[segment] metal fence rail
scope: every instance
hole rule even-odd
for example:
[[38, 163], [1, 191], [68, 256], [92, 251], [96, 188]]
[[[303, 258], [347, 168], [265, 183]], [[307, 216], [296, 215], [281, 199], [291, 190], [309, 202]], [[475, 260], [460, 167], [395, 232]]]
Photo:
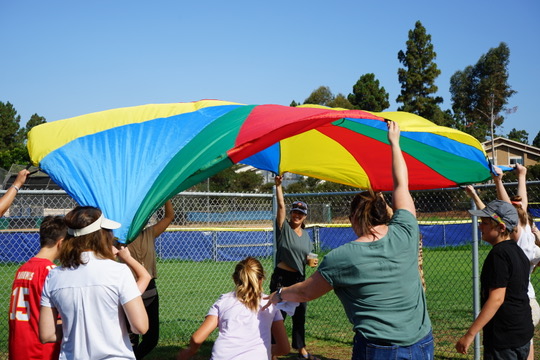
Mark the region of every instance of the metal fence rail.
[[[181, 193], [172, 199], [175, 215], [172, 225], [157, 241], [158, 258], [158, 286], [160, 298], [161, 345], [185, 345], [206, 314], [208, 309], [220, 294], [233, 290], [231, 275], [236, 262], [247, 255], [259, 257], [270, 277], [273, 265], [272, 194], [260, 194]], [[423, 265], [427, 288], [428, 309], [433, 322], [437, 357], [454, 358], [466, 358], [455, 353], [454, 344], [470, 325], [473, 317], [473, 233], [475, 229], [467, 212], [472, 203], [461, 188], [413, 192], [423, 236]], [[39, 246], [37, 230], [44, 215], [66, 214], [77, 204], [62, 191], [26, 191], [22, 190], [5, 216], [0, 219], [0, 287], [3, 295], [0, 299], [0, 321], [6, 326], [0, 326], [0, 359], [7, 354], [7, 312], [13, 275], [18, 267], [36, 252]], [[309, 203], [308, 229], [321, 257], [332, 248], [354, 239], [348, 223], [349, 204], [355, 192], [315, 194], [286, 194], [287, 204], [300, 199]], [[341, 305], [332, 292], [308, 304], [306, 336], [337, 342], [349, 347], [353, 335]], [[533, 209], [540, 205], [540, 181], [528, 183], [529, 200]], [[481, 197], [486, 203], [497, 196], [492, 185], [482, 185], [477, 188]], [[480, 266], [490, 247], [480, 243], [478, 254]], [[540, 278], [534, 273], [532, 279], [534, 287], [539, 290]], [[506, 184], [509, 194], [515, 192], [516, 183]], [[159, 210], [150, 221], [151, 224], [163, 215]], [[536, 345], [540, 344], [540, 338], [536, 337]]]

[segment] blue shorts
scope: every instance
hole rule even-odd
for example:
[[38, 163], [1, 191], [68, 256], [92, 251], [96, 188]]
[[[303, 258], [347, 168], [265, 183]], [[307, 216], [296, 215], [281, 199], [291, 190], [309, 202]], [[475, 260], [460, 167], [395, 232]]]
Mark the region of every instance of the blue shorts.
[[356, 334], [354, 338], [354, 343], [352, 360], [385, 360], [389, 359], [410, 360], [434, 360], [434, 342], [431, 330], [428, 335], [423, 338], [416, 343], [408, 346], [401, 346], [393, 344], [379, 342], [373, 343], [366, 339], [358, 332]]

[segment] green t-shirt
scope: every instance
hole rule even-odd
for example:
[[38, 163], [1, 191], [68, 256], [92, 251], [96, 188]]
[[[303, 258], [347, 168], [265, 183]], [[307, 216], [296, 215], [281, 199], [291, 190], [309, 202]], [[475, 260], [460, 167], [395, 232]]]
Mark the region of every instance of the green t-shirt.
[[318, 269], [319, 273], [332, 285], [336, 294], [341, 301], [347, 315], [355, 330], [361, 333], [368, 340], [389, 342], [402, 346], [407, 346], [415, 343], [427, 335], [431, 329], [431, 324], [427, 310], [426, 301], [418, 270], [419, 228], [416, 218], [408, 211], [401, 209], [396, 211], [389, 224], [388, 233], [381, 239], [369, 243], [352, 241], [335, 249], [325, 256]]
[[285, 220], [280, 230], [276, 222], [276, 237], [277, 241], [276, 264], [282, 261], [292, 268], [298, 270], [303, 276], [305, 273], [305, 267], [307, 260], [307, 256], [313, 249], [313, 245], [309, 236], [309, 235], [305, 229], [302, 230], [302, 235], [298, 236], [294, 230], [290, 226], [287, 220]]

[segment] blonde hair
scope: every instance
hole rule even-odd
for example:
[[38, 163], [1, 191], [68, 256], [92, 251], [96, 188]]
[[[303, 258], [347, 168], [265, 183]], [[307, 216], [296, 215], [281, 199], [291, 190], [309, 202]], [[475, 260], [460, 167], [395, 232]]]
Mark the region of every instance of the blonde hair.
[[262, 287], [262, 280], [265, 278], [263, 266], [258, 260], [252, 257], [248, 257], [241, 261], [236, 265], [235, 270], [232, 276], [234, 282], [236, 286], [235, 291], [236, 296], [246, 307], [255, 312], [259, 311], [259, 306], [263, 290]]

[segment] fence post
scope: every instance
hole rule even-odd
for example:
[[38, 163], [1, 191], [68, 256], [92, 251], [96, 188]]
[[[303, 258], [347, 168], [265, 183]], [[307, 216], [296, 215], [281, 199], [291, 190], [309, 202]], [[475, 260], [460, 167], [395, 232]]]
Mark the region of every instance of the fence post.
[[[477, 227], [478, 221], [477, 216], [471, 215], [472, 219], [472, 255], [473, 285], [473, 305], [474, 319], [476, 319], [480, 311], [480, 295], [479, 291], [480, 287], [479, 280], [479, 252], [478, 245], [479, 247], [478, 231]], [[478, 332], [475, 337], [474, 342], [474, 360], [480, 360], [480, 332]], [[476, 210], [477, 208], [475, 202], [471, 198], [471, 209]]]

